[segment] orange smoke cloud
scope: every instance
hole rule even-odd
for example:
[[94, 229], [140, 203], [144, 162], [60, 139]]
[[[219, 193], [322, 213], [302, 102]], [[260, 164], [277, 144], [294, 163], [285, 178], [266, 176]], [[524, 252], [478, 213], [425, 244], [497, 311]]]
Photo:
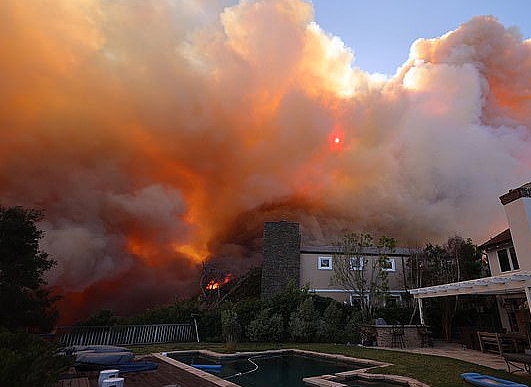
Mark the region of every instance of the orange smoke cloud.
[[504, 218], [496, 196], [528, 180], [531, 161], [531, 44], [490, 17], [477, 17], [442, 37], [414, 42], [409, 59], [390, 80], [357, 70], [351, 50], [313, 22], [312, 4], [299, 0], [244, 1], [230, 7], [200, 0], [157, 2], [104, 2], [96, 0], [53, 0], [43, 4], [26, 0], [1, 3], [0, 53], [0, 123], [4, 140], [0, 142], [0, 202], [4, 205], [20, 205], [45, 209], [43, 248], [59, 262], [47, 280], [67, 295], [61, 307], [66, 322], [106, 306], [124, 314], [199, 291], [200, 261], [212, 260], [236, 275], [259, 263], [262, 221], [283, 218], [301, 222], [305, 242], [328, 243], [346, 229], [393, 235], [403, 244], [440, 240], [456, 232], [483, 241], [503, 226]]

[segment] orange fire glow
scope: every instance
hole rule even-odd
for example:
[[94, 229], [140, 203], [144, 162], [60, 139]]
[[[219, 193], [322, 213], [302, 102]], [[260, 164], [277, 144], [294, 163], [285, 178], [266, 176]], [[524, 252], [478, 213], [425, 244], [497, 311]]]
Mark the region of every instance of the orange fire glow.
[[229, 282], [231, 278], [232, 274], [228, 274], [227, 276], [220, 281], [210, 280], [206, 286], [206, 290], [213, 290], [217, 289], [221, 286]]
[[[531, 162], [531, 44], [491, 17], [477, 17], [439, 38], [417, 40], [406, 63], [390, 78], [377, 77], [356, 67], [353, 51], [316, 24], [311, 1], [295, 0], [232, 1], [232, 7], [217, 1], [138, 2], [85, 0], [0, 1], [0, 12], [8, 22], [0, 23], [0, 130], [0, 205], [44, 209], [42, 249], [58, 262], [46, 280], [65, 295], [59, 311], [73, 321], [105, 307], [126, 314], [203, 292], [207, 279], [199, 281], [202, 262], [215, 262], [221, 270], [239, 275], [260, 264], [263, 222], [284, 219], [300, 222], [303, 237], [316, 244], [327, 245], [346, 230], [387, 234], [405, 243], [437, 242], [456, 231], [477, 241], [505, 222], [502, 212], [486, 208], [505, 186], [528, 179]], [[231, 276], [206, 283], [207, 290], [219, 289]]]

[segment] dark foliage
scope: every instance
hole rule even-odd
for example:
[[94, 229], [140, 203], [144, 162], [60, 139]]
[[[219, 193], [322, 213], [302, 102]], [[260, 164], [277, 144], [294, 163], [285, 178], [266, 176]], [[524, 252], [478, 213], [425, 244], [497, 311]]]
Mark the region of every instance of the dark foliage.
[[58, 299], [51, 295], [49, 291], [43, 288], [45, 284], [43, 274], [57, 263], [48, 257], [47, 253], [39, 250], [39, 241], [43, 236], [43, 231], [38, 229], [36, 223], [42, 219], [42, 215], [39, 211], [23, 209], [22, 207], [14, 207], [6, 208], [0, 207], [0, 325], [11, 329], [20, 328], [44, 331], [49, 331], [54, 325], [58, 315], [52, 304]]
[[85, 320], [80, 321], [73, 325], [80, 326], [107, 326], [120, 325], [121, 319], [115, 316], [114, 316], [113, 312], [109, 310], [102, 310], [95, 313], [90, 316]]
[[48, 342], [37, 336], [21, 331], [13, 333], [4, 328], [0, 328], [0, 386], [34, 387], [37, 386], [44, 387], [53, 386], [57, 380], [59, 375], [73, 365], [73, 358], [69, 356], [61, 356], [57, 354], [55, 348]]

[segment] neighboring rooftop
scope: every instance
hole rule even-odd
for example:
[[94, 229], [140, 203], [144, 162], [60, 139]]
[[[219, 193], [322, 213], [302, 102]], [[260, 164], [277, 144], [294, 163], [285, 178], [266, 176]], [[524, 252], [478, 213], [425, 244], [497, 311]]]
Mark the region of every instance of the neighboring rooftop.
[[503, 195], [499, 198], [502, 204], [505, 205], [509, 203], [522, 197], [531, 197], [531, 182], [525, 184], [518, 188], [509, 190], [509, 192]]
[[484, 250], [491, 250], [499, 246], [512, 242], [512, 239], [510, 229], [507, 229], [493, 237], [486, 242], [479, 246], [478, 247], [479, 249]]

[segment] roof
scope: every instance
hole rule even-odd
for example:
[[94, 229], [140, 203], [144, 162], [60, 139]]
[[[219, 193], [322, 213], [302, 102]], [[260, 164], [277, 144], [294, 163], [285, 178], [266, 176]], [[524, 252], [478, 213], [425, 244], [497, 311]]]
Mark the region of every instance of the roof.
[[[418, 249], [414, 249], [399, 247], [395, 248], [391, 250], [387, 249], [379, 249], [375, 247], [362, 248], [361, 255], [374, 256], [384, 255], [391, 256], [410, 256], [420, 251]], [[300, 254], [330, 254], [328, 255], [338, 254], [340, 251], [337, 246], [331, 246], [302, 246], [300, 250]]]
[[509, 190], [509, 192], [503, 195], [499, 198], [502, 204], [505, 205], [522, 197], [531, 197], [531, 182], [525, 184], [518, 188]]
[[517, 271], [511, 273], [471, 280], [452, 283], [447, 284], [408, 290], [416, 298], [428, 298], [457, 295], [470, 294], [502, 294], [523, 292], [526, 287], [531, 287], [531, 271], [526, 271], [522, 272]]
[[491, 250], [501, 245], [509, 243], [512, 243], [512, 239], [510, 229], [506, 229], [497, 235], [493, 237], [486, 242], [479, 246], [477, 247], [481, 250]]

